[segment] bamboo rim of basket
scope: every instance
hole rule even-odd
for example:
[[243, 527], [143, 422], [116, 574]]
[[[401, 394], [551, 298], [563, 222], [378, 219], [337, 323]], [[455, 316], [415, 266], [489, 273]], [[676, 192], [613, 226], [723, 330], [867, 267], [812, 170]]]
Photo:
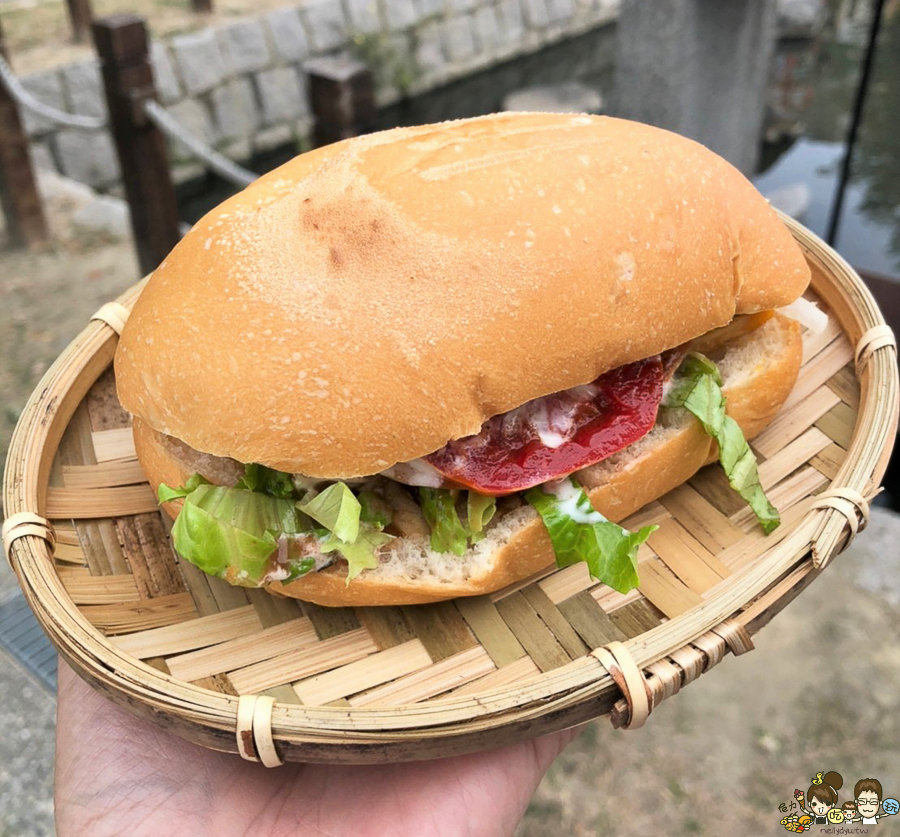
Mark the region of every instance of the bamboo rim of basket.
[[[611, 675], [595, 656], [589, 654], [525, 683], [496, 688], [471, 696], [445, 697], [395, 708], [275, 705], [271, 727], [277, 739], [299, 743], [395, 740], [403, 731], [424, 738], [482, 733], [513, 723], [523, 723], [551, 712], [563, 712], [618, 692]], [[31, 607], [60, 652], [94, 684], [112, 688], [123, 700], [149, 703], [184, 720], [233, 733], [236, 727], [239, 698], [182, 682], [118, 650], [74, 607], [56, 572], [47, 542], [30, 533], [13, 542], [9, 556]], [[740, 626], [765, 622], [765, 611], [787, 595], [813, 567], [808, 565], [798, 574], [797, 562], [812, 552], [817, 568], [849, 542], [847, 517], [834, 507], [811, 508], [813, 498], [807, 498], [805, 512], [792, 528], [754, 564], [735, 573], [714, 597], [623, 644], [640, 669], [682, 648], [729, 618]], [[4, 482], [4, 502], [7, 515], [44, 509], [49, 472], [59, 441], [78, 404], [113, 359], [118, 335], [108, 323], [93, 320], [52, 365], [25, 406], [10, 446]], [[848, 453], [832, 484], [869, 498], [886, 470], [900, 405], [894, 346], [871, 353], [858, 376], [861, 384], [860, 408]], [[872, 296], [850, 265], [802, 225], [781, 215], [809, 261], [815, 268], [812, 288], [830, 308], [854, 345], [866, 331], [885, 323]], [[146, 277], [119, 298], [118, 302], [130, 309], [146, 282]]]

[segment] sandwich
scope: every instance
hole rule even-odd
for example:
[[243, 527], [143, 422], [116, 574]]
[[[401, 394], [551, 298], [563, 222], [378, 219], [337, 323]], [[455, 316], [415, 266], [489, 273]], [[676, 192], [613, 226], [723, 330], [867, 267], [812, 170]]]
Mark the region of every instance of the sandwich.
[[175, 518], [171, 536], [179, 556], [230, 582], [327, 605], [411, 604], [491, 592], [553, 566], [585, 562], [593, 577], [623, 592], [640, 584], [636, 555], [655, 527], [627, 530], [618, 523], [716, 460], [768, 533], [779, 519], [761, 488], [750, 440], [772, 420], [794, 386], [801, 360], [800, 326], [810, 270], [788, 230], [750, 183], [729, 164], [699, 144], [660, 129], [604, 116], [509, 113], [365, 135], [305, 153], [259, 179], [200, 220], [151, 276], [123, 331], [114, 362], [119, 398], [132, 415], [136, 453], [165, 510]]

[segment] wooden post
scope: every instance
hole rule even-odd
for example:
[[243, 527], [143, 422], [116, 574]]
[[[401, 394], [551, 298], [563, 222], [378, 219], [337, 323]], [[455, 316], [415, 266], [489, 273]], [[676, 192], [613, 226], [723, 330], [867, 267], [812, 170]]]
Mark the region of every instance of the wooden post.
[[95, 20], [92, 29], [101, 67], [110, 118], [110, 124], [120, 164], [141, 270], [146, 273], [154, 269], [180, 240], [178, 210], [164, 136], [145, 116], [144, 102], [157, 98], [149, 56], [149, 40], [144, 18], [131, 14], [117, 14]]
[[[0, 204], [4, 213], [9, 243], [15, 246], [36, 247], [49, 241], [49, 233], [38, 190], [29, 150], [29, 143], [23, 127], [17, 103], [4, 85], [0, 82]], [[0, 23], [0, 53], [8, 61], [8, 55]]]
[[213, 4], [212, 0], [191, 0], [191, 7], [193, 12], [198, 13], [203, 13], [205, 14], [212, 13], [213, 9]]
[[87, 41], [89, 37], [92, 15], [90, 0], [66, 0], [66, 3], [72, 27], [74, 40], [78, 43], [83, 43]]
[[372, 72], [366, 64], [359, 60], [347, 57], [326, 57], [308, 61], [304, 66], [309, 78], [311, 106], [315, 120], [314, 141], [316, 146], [326, 145], [343, 139], [372, 131], [376, 120], [374, 78]]

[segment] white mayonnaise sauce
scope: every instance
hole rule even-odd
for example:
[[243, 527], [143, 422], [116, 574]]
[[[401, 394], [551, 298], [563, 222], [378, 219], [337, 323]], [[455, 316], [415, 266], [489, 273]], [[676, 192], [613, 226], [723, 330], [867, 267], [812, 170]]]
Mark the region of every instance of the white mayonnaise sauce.
[[545, 399], [539, 399], [535, 402], [530, 402], [536, 405], [531, 412], [530, 418], [530, 422], [536, 432], [541, 443], [547, 447], [555, 449], [559, 447], [568, 440], [568, 436], [551, 427]]
[[546, 447], [556, 449], [575, 436], [577, 429], [575, 420], [576, 414], [582, 405], [596, 397], [597, 389], [592, 383], [574, 387], [561, 393], [532, 400], [511, 411], [503, 422], [519, 423], [533, 432]]
[[436, 469], [423, 459], [420, 458], [397, 464], [381, 472], [382, 475], [399, 482], [411, 485], [439, 488], [444, 484], [444, 478]]
[[669, 379], [664, 381], [662, 391], [661, 405], [665, 404], [667, 396], [669, 392], [672, 388], [674, 384], [675, 375], [673, 374]]
[[[543, 445], [556, 450], [575, 436], [578, 429], [576, 418], [583, 405], [596, 397], [598, 390], [596, 386], [590, 383], [558, 393], [532, 400], [504, 414], [501, 419], [503, 434], [509, 437], [521, 436], [526, 439], [536, 436]], [[442, 475], [422, 458], [399, 463], [381, 472], [381, 475], [409, 485], [439, 488], [446, 484]], [[465, 455], [459, 455], [457, 459], [464, 459]]]
[[552, 494], [557, 498], [560, 511], [577, 523], [582, 524], [592, 524], [607, 521], [605, 517], [594, 509], [586, 511], [578, 507], [578, 500], [581, 494], [568, 477], [558, 481], [546, 483], [541, 489]]
[[554, 449], [558, 448], [568, 440], [568, 437], [549, 429], [549, 425], [545, 427], [535, 422], [535, 428], [539, 439], [544, 446]]
[[263, 582], [280, 581], [286, 580], [289, 576], [290, 572], [286, 565], [278, 565], [273, 569], [264, 577]]

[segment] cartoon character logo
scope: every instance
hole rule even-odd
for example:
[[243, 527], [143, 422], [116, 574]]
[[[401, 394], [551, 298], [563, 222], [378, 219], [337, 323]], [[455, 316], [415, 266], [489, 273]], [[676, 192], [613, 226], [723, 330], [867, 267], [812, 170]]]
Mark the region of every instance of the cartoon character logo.
[[[878, 779], [866, 778], [858, 781], [854, 788], [854, 794], [859, 821], [867, 826], [877, 824], [879, 819], [896, 814], [900, 808], [900, 802], [891, 798], [884, 800], [882, 786]], [[879, 814], [879, 808], [883, 809], [883, 813]]]
[[[807, 802], [805, 806], [801, 800], [801, 808], [812, 817], [815, 823], [823, 825], [843, 821], [843, 815], [838, 808], [836, 814], [829, 816], [829, 812], [835, 809], [838, 799], [837, 791], [842, 787], [843, 781], [842, 777], [838, 772], [831, 771], [827, 773], [818, 772], [813, 780], [806, 794]], [[833, 819], [836, 815], [840, 819]]]
[[808, 830], [811, 819], [807, 814], [799, 818], [797, 815], [792, 815], [782, 819], [781, 822], [785, 829], [790, 832], [801, 833]]
[[849, 801], [844, 803], [841, 807], [843, 814], [843, 821], [846, 823], [853, 822], [857, 815], [856, 803], [852, 801]]
[[[810, 829], [812, 825], [835, 825], [843, 823], [855, 823], [865, 825], [877, 824], [879, 819], [900, 813], [900, 801], [893, 798], [884, 798], [880, 781], [869, 778], [859, 780], [854, 787], [854, 798], [838, 805], [838, 792], [843, 784], [842, 775], [834, 771], [816, 773], [806, 794], [800, 789], [794, 789], [794, 801], [779, 804], [779, 810], [789, 814], [780, 821], [786, 830], [799, 833]], [[799, 806], [800, 815], [788, 813]]]

